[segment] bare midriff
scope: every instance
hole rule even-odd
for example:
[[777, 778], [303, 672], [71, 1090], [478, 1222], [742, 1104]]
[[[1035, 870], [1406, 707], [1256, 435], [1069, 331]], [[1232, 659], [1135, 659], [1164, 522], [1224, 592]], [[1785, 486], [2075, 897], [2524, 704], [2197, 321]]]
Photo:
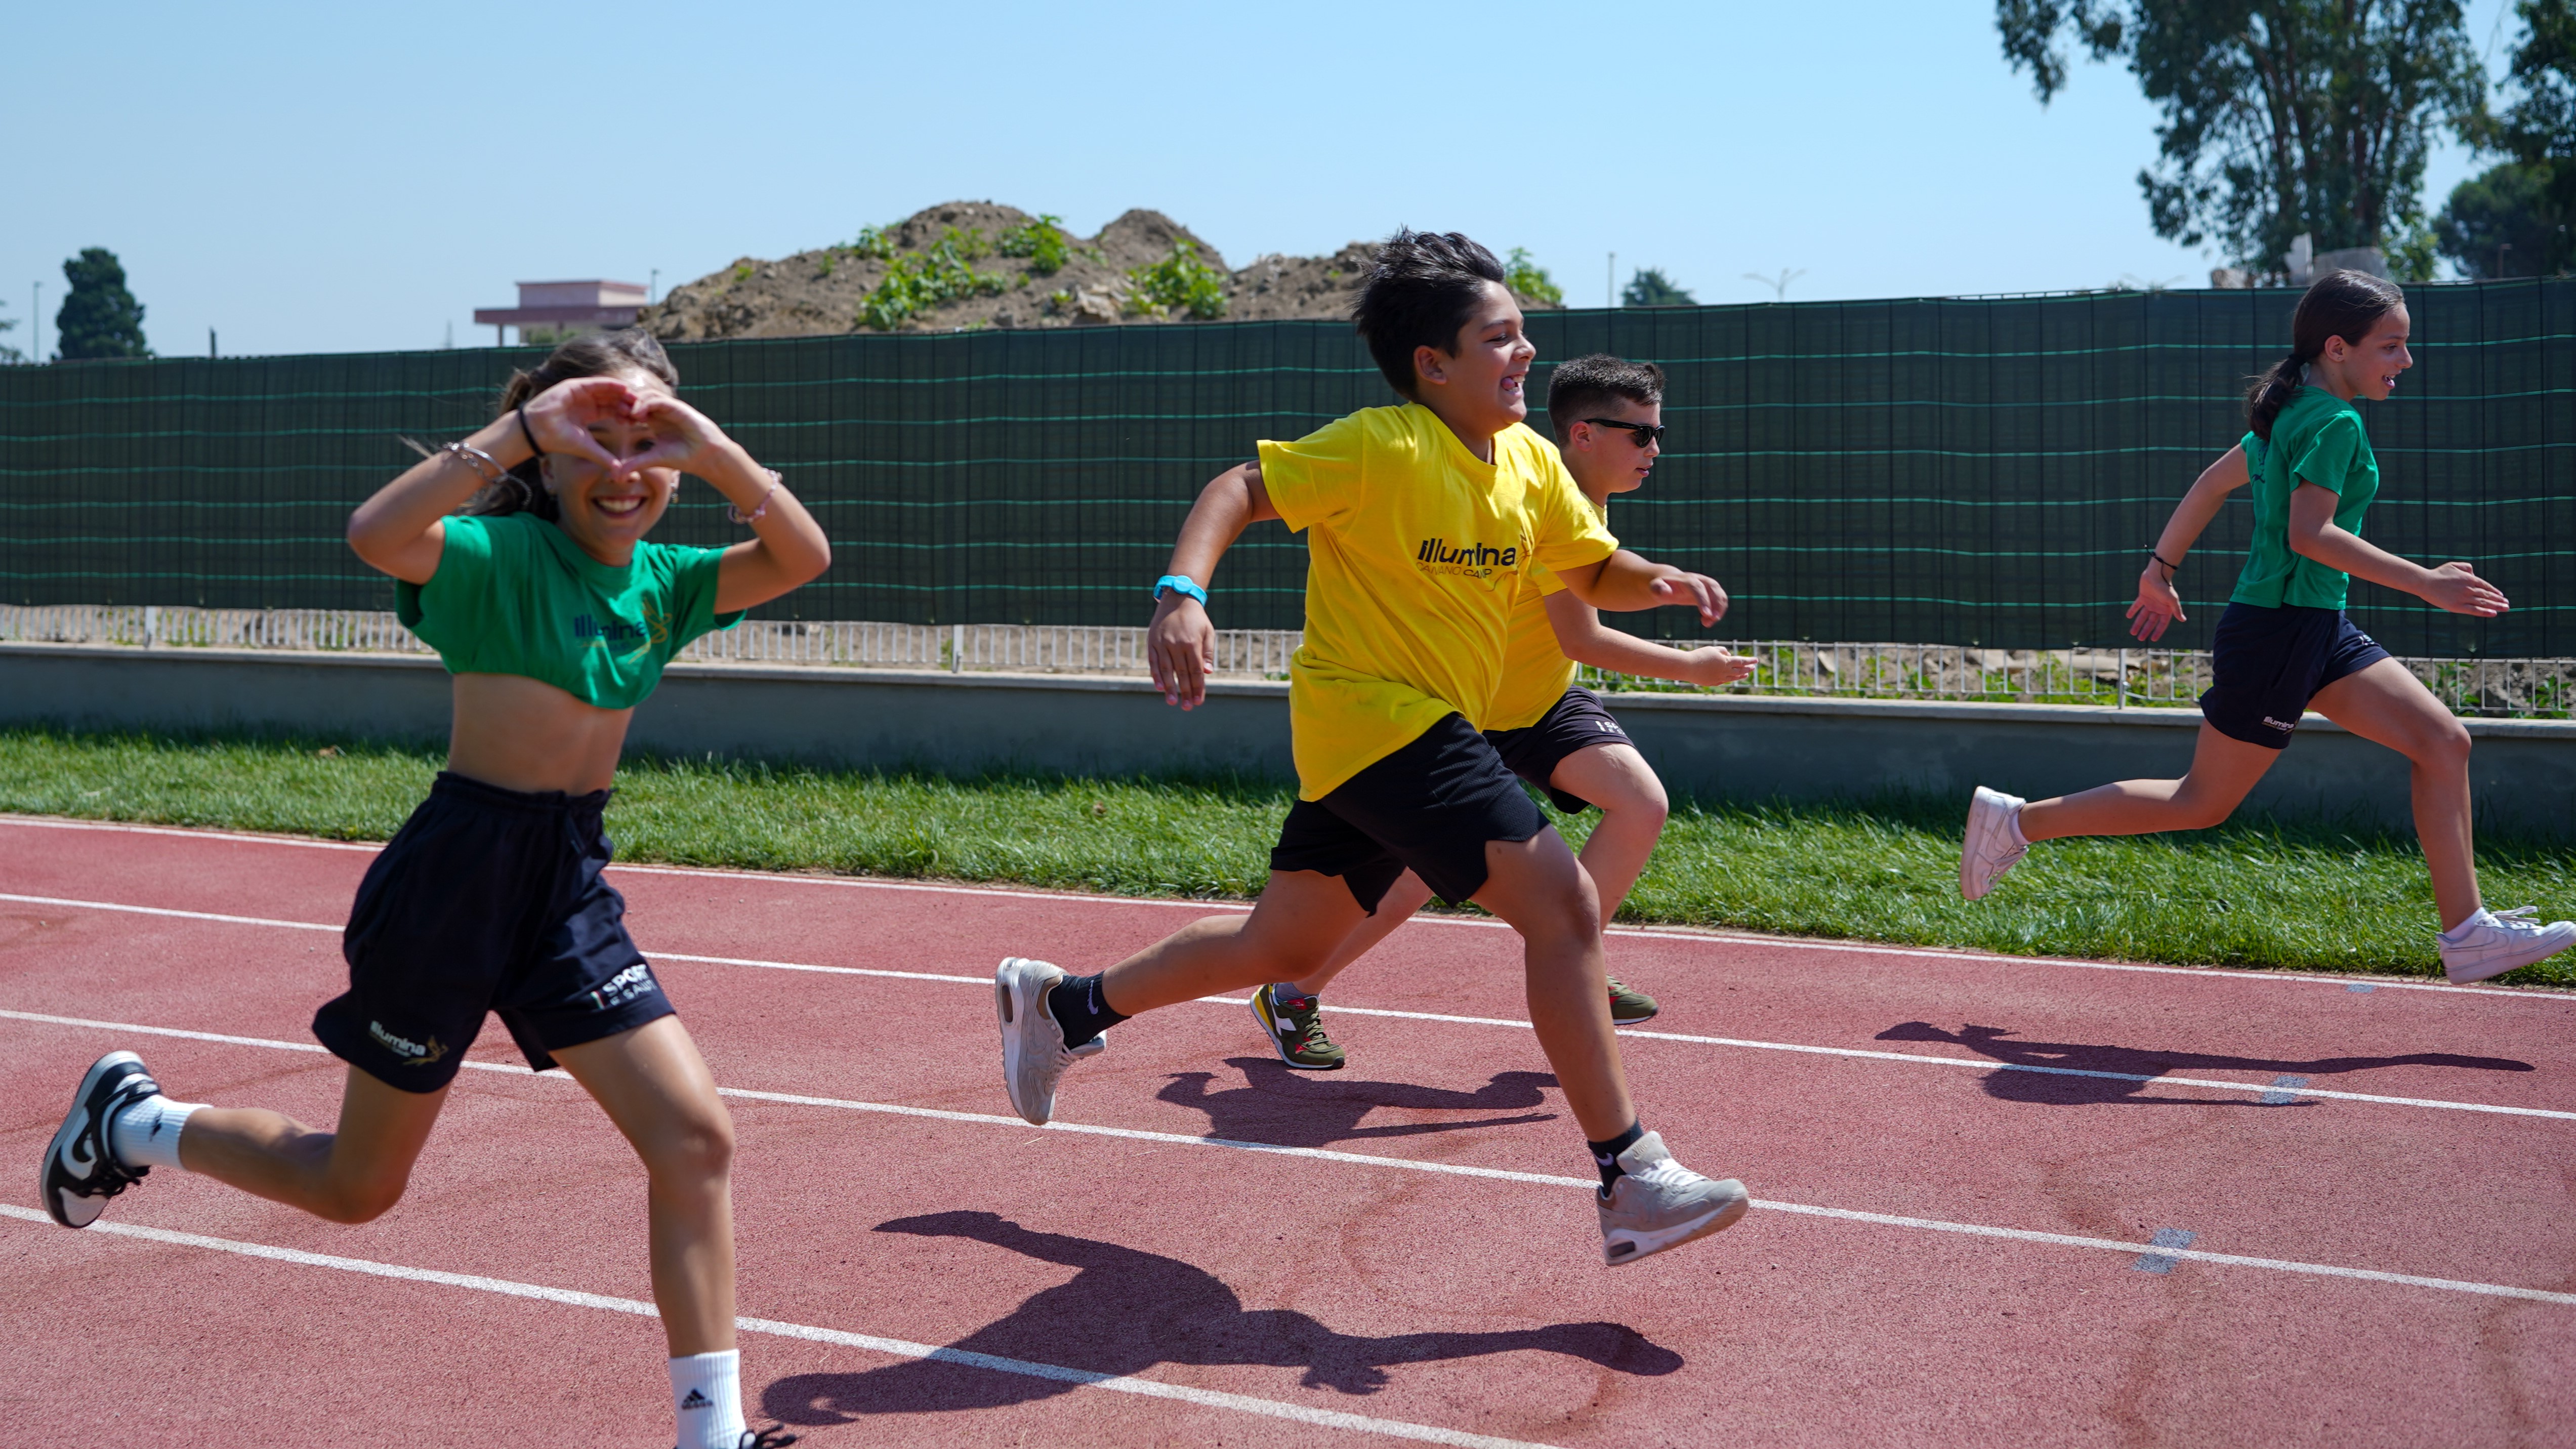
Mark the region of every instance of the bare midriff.
[[453, 715], [448, 770], [483, 783], [519, 792], [584, 794], [610, 788], [633, 710], [607, 709], [587, 704], [560, 688], [525, 676], [467, 673], [453, 676]]

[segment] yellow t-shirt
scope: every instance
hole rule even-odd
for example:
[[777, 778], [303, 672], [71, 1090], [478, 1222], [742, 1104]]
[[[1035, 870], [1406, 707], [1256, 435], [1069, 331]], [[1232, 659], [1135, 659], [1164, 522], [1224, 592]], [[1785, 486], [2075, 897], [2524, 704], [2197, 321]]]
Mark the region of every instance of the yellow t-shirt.
[[1501, 683], [1488, 709], [1484, 728], [1497, 731], [1527, 728], [1538, 723], [1574, 683], [1578, 666], [1563, 653], [1543, 600], [1566, 588], [1544, 565], [1531, 571], [1530, 587], [1525, 587], [1511, 617]]
[[1609, 557], [1617, 545], [1546, 440], [1520, 424], [1495, 437], [1493, 463], [1479, 462], [1435, 414], [1416, 404], [1360, 410], [1294, 442], [1258, 444], [1264, 489], [1288, 528], [1310, 534], [1305, 635], [1290, 667], [1292, 740], [1302, 799], [1320, 798], [1456, 712], [1481, 729], [1499, 685], [1512, 617], [1534, 567], [1579, 568]]

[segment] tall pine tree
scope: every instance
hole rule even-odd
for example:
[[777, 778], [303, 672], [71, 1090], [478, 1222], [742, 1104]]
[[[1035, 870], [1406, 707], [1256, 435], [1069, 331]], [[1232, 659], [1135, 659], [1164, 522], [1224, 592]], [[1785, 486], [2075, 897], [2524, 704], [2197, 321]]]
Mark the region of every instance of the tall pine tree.
[[113, 252], [93, 246], [62, 265], [70, 287], [56, 318], [59, 359], [76, 360], [151, 357], [141, 326], [145, 310], [127, 288], [124, 270]]

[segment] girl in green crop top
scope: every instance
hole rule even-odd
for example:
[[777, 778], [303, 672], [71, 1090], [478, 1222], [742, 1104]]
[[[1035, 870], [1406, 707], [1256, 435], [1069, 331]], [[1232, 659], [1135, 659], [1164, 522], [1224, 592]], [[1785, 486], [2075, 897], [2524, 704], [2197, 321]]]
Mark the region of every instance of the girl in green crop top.
[[2410, 320], [2400, 289], [2380, 278], [2339, 270], [2314, 282], [2293, 317], [2294, 350], [2259, 382], [2246, 401], [2250, 432], [2203, 473], [2173, 513], [2144, 571], [2129, 614], [2134, 637], [2152, 643], [2185, 614], [2173, 581], [2177, 565], [2232, 492], [2252, 483], [2256, 517], [2250, 552], [2213, 641], [2213, 677], [2190, 771], [2180, 780], [2128, 780], [2034, 803], [1979, 786], [1973, 795], [1961, 866], [1963, 895], [1980, 898], [2035, 840], [2207, 828], [2226, 820], [2276, 760], [2307, 709], [2409, 758], [2414, 819], [2431, 877], [2439, 923], [2437, 950], [2454, 983], [2488, 979], [2576, 945], [2576, 922], [2541, 923], [2528, 907], [2495, 914], [2481, 904], [2472, 848], [2469, 732], [2412, 673], [2351, 624], [2343, 612], [2350, 575], [2409, 593], [2450, 612], [2486, 619], [2508, 608], [2506, 597], [2464, 561], [2422, 566], [2363, 541], [2359, 529], [2380, 478], [2354, 399], [2386, 401], [2413, 360], [2407, 348]]
[[[830, 552], [818, 525], [773, 474], [677, 395], [677, 375], [659, 345], [640, 331], [577, 339], [510, 383], [494, 422], [405, 472], [355, 510], [346, 532], [358, 555], [397, 580], [403, 616], [453, 671], [454, 724], [447, 772], [366, 874], [344, 938], [352, 988], [316, 1014], [315, 1035], [351, 1065], [336, 1131], [317, 1131], [269, 1110], [193, 1106], [168, 1100], [131, 1052], [112, 1053], [93, 1067], [46, 1163], [46, 1200], [58, 1223], [80, 1228], [154, 1165], [186, 1169], [335, 1221], [364, 1222], [395, 1206], [475, 1033], [497, 1012], [534, 1068], [562, 1065], [606, 1110], [648, 1170], [652, 1285], [667, 1339], [680, 1449], [756, 1449], [793, 1437], [744, 1426], [738, 1384], [730, 1191], [732, 1124], [702, 1058], [622, 925], [623, 901], [601, 876], [610, 856], [601, 816], [632, 710], [688, 639], [821, 574]], [[645, 541], [687, 472], [723, 493], [755, 537], [720, 551], [666, 547]]]

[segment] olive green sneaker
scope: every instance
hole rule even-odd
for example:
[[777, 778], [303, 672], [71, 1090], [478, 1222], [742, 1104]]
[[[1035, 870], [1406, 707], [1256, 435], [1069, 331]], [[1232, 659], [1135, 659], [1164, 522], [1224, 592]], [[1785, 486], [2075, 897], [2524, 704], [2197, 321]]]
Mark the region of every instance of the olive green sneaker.
[[[1345, 1050], [1330, 1040], [1320, 1022], [1320, 997], [1277, 998], [1272, 984], [1264, 984], [1251, 995], [1250, 1008], [1284, 1063], [1294, 1069], [1314, 1071], [1339, 1070], [1345, 1065]], [[1289, 1006], [1288, 1001], [1302, 1002], [1302, 1006]]]
[[1609, 978], [1608, 985], [1612, 1018], [1616, 1025], [1632, 1025], [1652, 1019], [1659, 1013], [1659, 1005], [1653, 998], [1626, 986], [1615, 978]]

